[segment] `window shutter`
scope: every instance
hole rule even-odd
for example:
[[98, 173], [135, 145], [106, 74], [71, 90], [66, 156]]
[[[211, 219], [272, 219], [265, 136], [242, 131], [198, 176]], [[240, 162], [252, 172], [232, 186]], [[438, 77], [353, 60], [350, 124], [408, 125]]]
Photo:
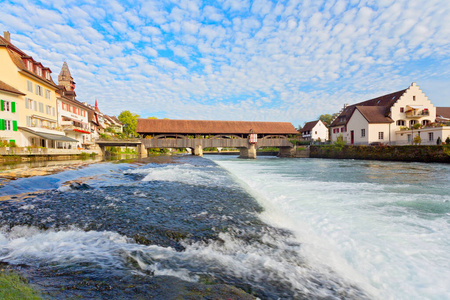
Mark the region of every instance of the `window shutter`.
[[5, 130], [5, 120], [4, 119], [0, 119], [0, 130]]
[[0, 109], [2, 111], [4, 111], [4, 100], [1, 100]]
[[16, 112], [16, 102], [11, 102], [11, 112], [14, 113]]
[[17, 121], [15, 120], [13, 120], [13, 131], [17, 131], [18, 130], [17, 125]]

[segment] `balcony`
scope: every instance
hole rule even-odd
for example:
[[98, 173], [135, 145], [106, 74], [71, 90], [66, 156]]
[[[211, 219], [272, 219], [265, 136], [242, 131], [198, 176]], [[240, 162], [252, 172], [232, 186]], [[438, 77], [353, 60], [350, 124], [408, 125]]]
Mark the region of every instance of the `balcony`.
[[429, 116], [430, 114], [428, 109], [423, 107], [424, 106], [407, 106], [407, 110], [406, 110], [405, 114], [407, 118], [420, 118], [425, 116]]
[[88, 126], [81, 124], [83, 123], [73, 121], [69, 121], [65, 120], [67, 121], [61, 121], [61, 125], [62, 125], [64, 131], [74, 131], [86, 134], [90, 134], [91, 133], [89, 130]]

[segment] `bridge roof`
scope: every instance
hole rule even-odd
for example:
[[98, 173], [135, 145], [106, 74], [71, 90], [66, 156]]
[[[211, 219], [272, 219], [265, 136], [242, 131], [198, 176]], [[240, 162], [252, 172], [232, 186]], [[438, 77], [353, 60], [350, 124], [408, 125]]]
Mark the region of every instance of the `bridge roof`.
[[166, 133], [189, 134], [248, 134], [252, 128], [254, 133], [263, 134], [297, 134], [299, 133], [291, 123], [287, 122], [263, 122], [241, 121], [219, 121], [197, 120], [180, 120], [158, 119], [137, 119], [137, 132], [141, 134], [162, 134]]

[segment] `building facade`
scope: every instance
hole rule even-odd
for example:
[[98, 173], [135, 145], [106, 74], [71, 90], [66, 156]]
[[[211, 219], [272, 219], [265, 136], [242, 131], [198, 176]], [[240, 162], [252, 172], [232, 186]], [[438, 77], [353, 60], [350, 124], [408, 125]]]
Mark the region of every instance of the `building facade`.
[[79, 149], [88, 149], [93, 144], [89, 119], [89, 108], [77, 100], [76, 101], [75, 85], [68, 66], [66, 62], [64, 62], [60, 73], [58, 77], [57, 105], [58, 111], [58, 122], [67, 136], [78, 141], [77, 142], [76, 147]]
[[316, 120], [316, 121], [307, 122], [300, 131], [304, 140], [316, 141], [320, 141], [324, 142], [329, 140], [329, 132], [328, 128], [325, 124], [325, 123], [320, 120]]
[[346, 143], [355, 145], [368, 144], [382, 144], [399, 145], [414, 144], [414, 138], [418, 135], [423, 144], [436, 144], [438, 137], [445, 140], [447, 131], [441, 126], [436, 126], [436, 108], [418, 86], [414, 82], [406, 89], [345, 107], [330, 126], [331, 140], [335, 141], [341, 136]]
[[13, 87], [1, 81], [0, 82], [0, 114], [1, 112], [0, 121], [0, 142], [5, 146], [12, 146], [19, 142], [21, 138], [21, 134], [18, 130], [19, 118], [20, 112], [18, 103], [24, 100], [20, 98], [26, 95]]
[[51, 77], [51, 70], [35, 60], [24, 52], [12, 44], [9, 33], [5, 32], [4, 37], [0, 37], [0, 80], [6, 84], [16, 89], [22, 93], [18, 95], [15, 105], [15, 109], [17, 112], [17, 129], [20, 134], [16, 135], [15, 141], [18, 146], [27, 147], [27, 146], [36, 147], [57, 148], [59, 143], [71, 145], [76, 141], [66, 137], [58, 125], [57, 112], [56, 92], [57, 88]]

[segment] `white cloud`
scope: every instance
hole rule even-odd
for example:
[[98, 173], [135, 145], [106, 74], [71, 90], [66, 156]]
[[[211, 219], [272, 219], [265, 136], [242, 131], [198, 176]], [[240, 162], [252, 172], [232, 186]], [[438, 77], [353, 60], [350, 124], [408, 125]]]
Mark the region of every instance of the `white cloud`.
[[[77, 94], [80, 100], [89, 101], [97, 97], [105, 104], [102, 108], [109, 114], [117, 114], [126, 108], [130, 98], [134, 100], [137, 114], [154, 111], [167, 114], [168, 118], [214, 119], [290, 121], [297, 125], [323, 114], [337, 112], [344, 103], [351, 103], [407, 87], [411, 81], [424, 81], [429, 87], [443, 86], [432, 82], [448, 78], [450, 43], [450, 4], [443, 0], [359, 1], [290, 1], [283, 3], [265, 0], [257, 1], [224, 0], [217, 3], [194, 1], [138, 1], [132, 5], [116, 1], [106, 4], [80, 0], [61, 5], [57, 0], [48, 5], [25, 2], [5, 5], [0, 12], [0, 29], [12, 31], [12, 39], [21, 49], [50, 66], [55, 74], [60, 70], [63, 60], [67, 61], [77, 84]], [[19, 16], [32, 12], [32, 17], [23, 19]], [[441, 101], [439, 96], [434, 93], [432, 101]], [[429, 62], [443, 61], [428, 66]]]

